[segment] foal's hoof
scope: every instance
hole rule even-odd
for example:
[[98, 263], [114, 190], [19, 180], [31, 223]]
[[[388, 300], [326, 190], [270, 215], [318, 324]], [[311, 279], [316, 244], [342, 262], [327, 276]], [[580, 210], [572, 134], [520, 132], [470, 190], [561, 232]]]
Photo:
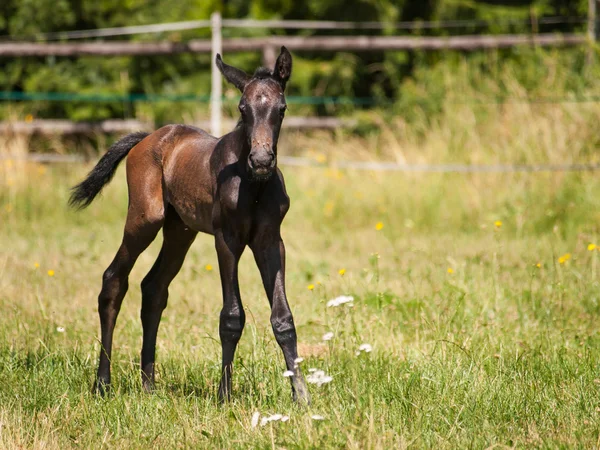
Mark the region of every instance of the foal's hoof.
[[297, 387], [293, 392], [293, 399], [295, 403], [299, 406], [310, 406], [311, 402], [310, 395], [305, 385]]
[[93, 389], [93, 393], [102, 397], [106, 397], [110, 392], [111, 387], [110, 382], [103, 379], [98, 379], [94, 385]]
[[223, 405], [230, 402], [231, 400], [231, 396], [229, 391], [224, 391], [226, 390], [219, 389], [218, 394], [218, 404]]
[[143, 388], [144, 392], [148, 393], [152, 393], [155, 389], [155, 383], [152, 381], [147, 380], [143, 380]]

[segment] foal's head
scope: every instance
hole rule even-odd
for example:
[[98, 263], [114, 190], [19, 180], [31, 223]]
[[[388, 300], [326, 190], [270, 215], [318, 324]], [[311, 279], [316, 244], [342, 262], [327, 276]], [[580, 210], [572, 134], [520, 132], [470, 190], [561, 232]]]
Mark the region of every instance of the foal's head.
[[291, 74], [292, 58], [288, 50], [283, 46], [273, 71], [263, 68], [259, 68], [252, 77], [248, 75], [243, 71], [223, 63], [221, 56], [217, 55], [216, 64], [226, 80], [236, 86], [242, 93], [239, 107], [242, 122], [245, 128], [249, 146], [251, 150], [248, 156], [247, 166], [253, 179], [258, 180], [266, 180], [271, 176], [275, 169], [277, 161], [277, 143], [281, 126], [287, 106], [284, 94], [286, 84]]

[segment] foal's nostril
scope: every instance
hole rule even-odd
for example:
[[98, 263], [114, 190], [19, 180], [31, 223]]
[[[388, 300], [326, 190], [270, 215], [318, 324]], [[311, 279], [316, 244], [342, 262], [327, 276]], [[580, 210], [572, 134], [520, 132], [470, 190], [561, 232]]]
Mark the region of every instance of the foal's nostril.
[[275, 159], [274, 153], [269, 151], [270, 152], [257, 152], [256, 154], [250, 153], [250, 164], [253, 169], [266, 169], [272, 167]]

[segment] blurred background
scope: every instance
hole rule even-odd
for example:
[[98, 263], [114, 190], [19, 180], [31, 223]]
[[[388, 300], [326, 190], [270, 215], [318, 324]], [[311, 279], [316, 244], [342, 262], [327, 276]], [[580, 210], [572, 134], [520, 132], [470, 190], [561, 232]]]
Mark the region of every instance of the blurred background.
[[[227, 61], [251, 73], [260, 64], [272, 65], [280, 44], [288, 45], [294, 56], [294, 72], [287, 92], [290, 112], [286, 121], [295, 131], [289, 133], [288, 154], [305, 154], [308, 149], [317, 161], [337, 156], [317, 147], [325, 140], [345, 147], [341, 154], [358, 159], [382, 158], [399, 162], [567, 162], [587, 158], [599, 141], [593, 129], [598, 122], [599, 76], [595, 40], [595, 0], [429, 0], [425, 1], [353, 0], [328, 0], [293, 2], [284, 0], [232, 1], [165, 0], [116, 2], [112, 0], [4, 0], [0, 6], [0, 128], [7, 149], [15, 149], [14, 139], [27, 140], [27, 152], [97, 154], [119, 134], [142, 127], [153, 129], [166, 123], [183, 122], [209, 128], [211, 85], [211, 13], [221, 13], [222, 50]], [[223, 85], [224, 118], [235, 116], [238, 94], [233, 87]], [[569, 114], [571, 126], [553, 130], [563, 114]], [[541, 132], [548, 133], [545, 144], [539, 142]], [[226, 132], [231, 124], [225, 120], [221, 131]], [[524, 119], [532, 126], [524, 130]]]

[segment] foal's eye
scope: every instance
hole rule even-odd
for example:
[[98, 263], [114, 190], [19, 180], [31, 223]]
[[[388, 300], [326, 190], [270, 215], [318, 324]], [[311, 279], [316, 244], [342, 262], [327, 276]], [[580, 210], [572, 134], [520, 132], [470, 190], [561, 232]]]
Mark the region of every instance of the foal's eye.
[[284, 105], [280, 107], [279, 110], [280, 115], [282, 115], [282, 117], [287, 109], [287, 105]]

